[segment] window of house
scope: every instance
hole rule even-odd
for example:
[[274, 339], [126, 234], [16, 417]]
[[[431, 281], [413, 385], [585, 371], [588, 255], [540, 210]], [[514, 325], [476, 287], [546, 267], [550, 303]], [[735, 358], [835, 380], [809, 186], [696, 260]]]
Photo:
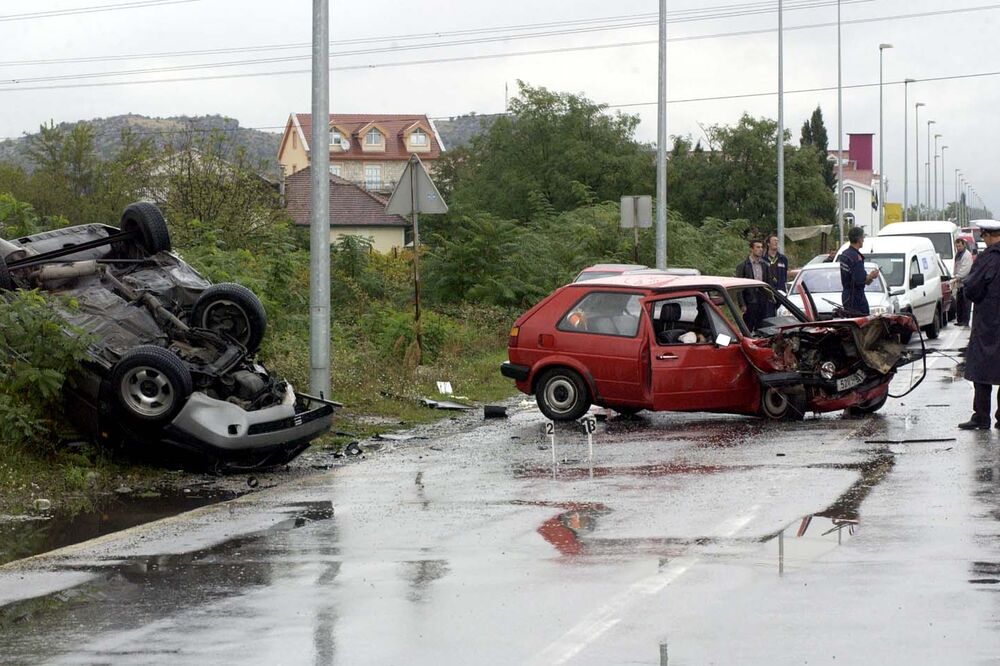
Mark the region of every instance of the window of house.
[[367, 165], [364, 167], [365, 185], [366, 189], [379, 189], [382, 184], [382, 170], [380, 165]]
[[420, 147], [428, 145], [428, 135], [423, 131], [418, 129], [410, 134], [410, 146], [418, 146]]
[[557, 326], [558, 330], [574, 332], [627, 337], [633, 337], [637, 334], [641, 311], [640, 295], [620, 292], [592, 292], [583, 298], [566, 313]]
[[340, 147], [342, 140], [342, 136], [340, 131], [336, 129], [332, 129], [330, 132], [330, 142], [331, 146], [335, 146]]
[[856, 226], [856, 217], [852, 214], [848, 213], [844, 215], [845, 226], [846, 225], [848, 229], [852, 228], [852, 227]]
[[339, 164], [330, 164], [329, 168], [331, 175], [339, 177], [342, 175], [342, 166]]
[[848, 187], [843, 189], [843, 208], [848, 209], [854, 210], [856, 206], [856, 196], [854, 188]]
[[365, 137], [365, 141], [366, 145], [373, 146], [377, 146], [382, 144], [383, 140], [382, 134], [378, 129], [372, 128], [366, 133]]

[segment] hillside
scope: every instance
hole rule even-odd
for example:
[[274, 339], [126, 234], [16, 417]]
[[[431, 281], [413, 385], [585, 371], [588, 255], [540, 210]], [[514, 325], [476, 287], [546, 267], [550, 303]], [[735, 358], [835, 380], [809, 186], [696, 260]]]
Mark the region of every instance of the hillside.
[[[222, 131], [235, 138], [238, 145], [243, 147], [252, 158], [265, 164], [265, 172], [271, 175], [277, 175], [277, 162], [276, 157], [281, 134], [239, 127], [238, 120], [217, 115], [188, 117], [153, 118], [134, 114], [129, 114], [85, 121], [94, 126], [96, 137], [96, 148], [100, 158], [108, 159], [118, 150], [122, 131], [127, 128], [137, 137], [154, 139], [159, 148], [169, 144], [179, 145], [185, 142], [192, 131], [200, 134], [213, 131]], [[23, 149], [26, 144], [29, 134], [21, 138], [0, 142], [0, 161], [15, 163], [30, 171], [33, 167]], [[60, 123], [59, 127], [70, 131], [77, 123]]]

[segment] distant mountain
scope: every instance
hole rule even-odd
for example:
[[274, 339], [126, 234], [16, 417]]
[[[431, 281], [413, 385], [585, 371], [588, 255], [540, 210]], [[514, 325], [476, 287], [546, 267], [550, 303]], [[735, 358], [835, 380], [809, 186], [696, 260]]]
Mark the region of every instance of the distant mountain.
[[[121, 131], [127, 128], [140, 138], [152, 138], [158, 147], [183, 144], [192, 131], [200, 134], [216, 131], [224, 132], [244, 148], [252, 159], [265, 164], [265, 173], [274, 176], [278, 175], [277, 152], [282, 133], [241, 128], [237, 120], [217, 115], [188, 117], [153, 118], [134, 114], [128, 114], [85, 121], [94, 127], [96, 148], [100, 157], [107, 159], [116, 153], [120, 145]], [[31, 171], [34, 166], [24, 150], [29, 135], [16, 139], [10, 139], [0, 142], [0, 162], [13, 162]], [[71, 132], [77, 123], [60, 123], [59, 127]]]
[[473, 137], [487, 132], [494, 122], [505, 114], [476, 115], [472, 114], [453, 117], [445, 119], [435, 119], [434, 124], [444, 144], [445, 150], [452, 150], [459, 147], [467, 146]]

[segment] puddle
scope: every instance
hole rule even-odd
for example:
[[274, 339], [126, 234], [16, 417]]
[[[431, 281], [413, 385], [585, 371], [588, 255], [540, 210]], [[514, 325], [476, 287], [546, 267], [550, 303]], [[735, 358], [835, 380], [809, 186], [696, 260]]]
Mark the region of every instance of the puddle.
[[93, 509], [73, 514], [47, 512], [25, 519], [0, 521], [0, 565], [67, 546], [219, 502], [238, 497], [237, 493], [200, 490], [188, 493], [172, 491], [159, 493], [155, 496], [130, 495], [110, 497]]

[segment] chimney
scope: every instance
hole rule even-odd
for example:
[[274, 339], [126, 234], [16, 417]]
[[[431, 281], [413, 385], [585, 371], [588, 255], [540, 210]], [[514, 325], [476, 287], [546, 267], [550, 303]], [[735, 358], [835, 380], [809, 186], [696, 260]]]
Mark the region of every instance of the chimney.
[[860, 171], [871, 171], [873, 168], [873, 134], [869, 133], [860, 133], [858, 134], [848, 134], [849, 140], [848, 159], [854, 163], [854, 168]]

